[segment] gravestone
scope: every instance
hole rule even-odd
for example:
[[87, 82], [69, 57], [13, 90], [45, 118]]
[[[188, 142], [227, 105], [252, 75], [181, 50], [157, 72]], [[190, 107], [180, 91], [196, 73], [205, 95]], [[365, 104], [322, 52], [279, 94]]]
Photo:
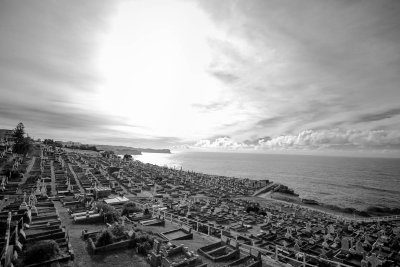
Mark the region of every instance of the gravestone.
[[349, 251], [350, 247], [351, 249], [350, 239], [348, 237], [344, 237], [343, 239], [342, 237], [341, 245], [341, 249], [345, 251]]
[[326, 260], [327, 256], [326, 253], [328, 252], [323, 248], [322, 248], [320, 252], [320, 255], [318, 255], [322, 258], [325, 258]]
[[299, 252], [300, 251], [301, 251], [300, 247], [297, 240], [296, 241], [296, 242], [294, 246], [294, 250]]
[[311, 222], [307, 222], [306, 225], [306, 232], [311, 232]]
[[350, 223], [347, 228], [349, 232], [350, 230], [352, 232], [354, 229], [352, 225]]
[[372, 253], [372, 255], [368, 257], [366, 257], [366, 258], [369, 263], [371, 267], [374, 267], [382, 265], [383, 263], [382, 261], [378, 259], [375, 253]]
[[287, 231], [285, 235], [285, 237], [289, 239], [289, 238], [293, 238], [292, 234], [292, 230], [291, 227], [287, 227]]
[[327, 239], [325, 235], [324, 240], [322, 244], [323, 247], [328, 248], [329, 248], [329, 244], [327, 243]]
[[153, 247], [153, 251], [155, 254], [159, 254], [160, 249], [161, 245], [161, 244], [159, 240], [155, 239], [154, 242]]
[[161, 265], [161, 261], [162, 255], [160, 254], [160, 250], [161, 244], [157, 239], [155, 241], [154, 239], [153, 249], [149, 256], [150, 260], [150, 266], [153, 267], [157, 267]]
[[358, 240], [356, 243], [356, 253], [362, 255], [364, 251], [364, 249], [361, 241]]
[[131, 238], [135, 232], [134, 231], [132, 228], [128, 233], [128, 236]]
[[330, 224], [328, 228], [328, 233], [330, 234], [334, 234], [335, 233], [335, 229], [333, 224]]

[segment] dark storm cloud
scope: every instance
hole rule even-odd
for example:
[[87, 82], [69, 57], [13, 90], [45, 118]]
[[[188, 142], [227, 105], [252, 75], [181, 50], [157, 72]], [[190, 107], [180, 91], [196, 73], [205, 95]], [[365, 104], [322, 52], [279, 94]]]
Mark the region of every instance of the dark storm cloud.
[[92, 139], [94, 143], [103, 144], [128, 144], [133, 147], [137, 147], [146, 148], [146, 147], [153, 148], [164, 148], [179, 144], [184, 144], [184, 140], [174, 137], [161, 137], [155, 138], [151, 137], [147, 138], [123, 137], [117, 137], [114, 135], [113, 137], [107, 136], [100, 137], [96, 137]]
[[[88, 114], [83, 111], [68, 109], [58, 109], [41, 106], [24, 106], [4, 104], [0, 106], [0, 117], [10, 119], [16, 122], [22, 121], [26, 124], [40, 128], [55, 130], [64, 130], [81, 131], [85, 132], [90, 131], [98, 131], [104, 129], [104, 126], [112, 124], [116, 122], [106, 117], [93, 114]], [[42, 131], [46, 133], [46, 130]]]
[[256, 126], [263, 127], [268, 127], [273, 126], [279, 123], [283, 123], [287, 118], [280, 116], [276, 116], [278, 117], [274, 117], [263, 119], [261, 120], [256, 123]]
[[217, 78], [218, 79], [226, 83], [232, 83], [238, 80], [239, 78], [239, 77], [231, 73], [226, 72], [222, 71], [210, 71], [210, 74]]
[[391, 118], [400, 114], [400, 108], [393, 108], [395, 109], [390, 109], [380, 113], [372, 114], [367, 114], [360, 117], [358, 119], [356, 122], [369, 122], [383, 120]]

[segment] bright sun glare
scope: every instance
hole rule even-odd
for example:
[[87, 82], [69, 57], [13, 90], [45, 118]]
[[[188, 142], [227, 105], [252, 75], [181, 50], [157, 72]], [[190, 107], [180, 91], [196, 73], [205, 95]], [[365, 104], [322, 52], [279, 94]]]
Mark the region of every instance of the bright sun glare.
[[[218, 124], [221, 118], [215, 120], [215, 115], [209, 114], [199, 114], [192, 105], [198, 103], [209, 103], [220, 101], [222, 84], [206, 72], [212, 60], [211, 52], [208, 42], [208, 38], [214, 38], [219, 34], [208, 18], [193, 2], [175, 1], [158, 1], [157, 5], [149, 1], [134, 1], [132, 2], [123, 2], [119, 7], [115, 16], [112, 20], [107, 34], [102, 43], [98, 64], [105, 81], [99, 92], [97, 102], [99, 109], [109, 114], [126, 119], [128, 124], [141, 127], [133, 130], [136, 135], [152, 133], [154, 137], [161, 136], [194, 137], [202, 134], [204, 125]], [[114, 130], [124, 130], [129, 132], [130, 127], [120, 128]]]

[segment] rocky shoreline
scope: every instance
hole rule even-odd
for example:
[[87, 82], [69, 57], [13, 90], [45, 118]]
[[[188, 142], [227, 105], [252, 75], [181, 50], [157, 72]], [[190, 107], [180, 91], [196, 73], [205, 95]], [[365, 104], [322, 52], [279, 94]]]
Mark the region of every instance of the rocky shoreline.
[[315, 200], [312, 200], [313, 203], [309, 202], [309, 200], [303, 201], [306, 199], [302, 199], [296, 194], [289, 194], [281, 192], [274, 192], [270, 194], [270, 198], [277, 200], [284, 201], [290, 203], [298, 204], [304, 206], [311, 207], [322, 210], [354, 216], [361, 217], [372, 217], [381, 216], [400, 215], [400, 208], [391, 208], [385, 207], [371, 206], [364, 210], [359, 210], [354, 208], [348, 207], [341, 207], [334, 205], [325, 203], [321, 203]]

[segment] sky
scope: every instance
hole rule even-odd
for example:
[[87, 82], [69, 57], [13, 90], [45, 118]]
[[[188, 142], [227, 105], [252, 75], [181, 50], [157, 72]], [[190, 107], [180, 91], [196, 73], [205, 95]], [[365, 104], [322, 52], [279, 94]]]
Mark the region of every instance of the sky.
[[22, 121], [31, 137], [96, 144], [126, 145], [135, 147], [176, 148], [265, 152], [271, 151], [296, 152], [353, 152], [361, 154], [391, 155], [400, 156], [400, 15], [400, 2], [396, 0], [369, 1], [353, 0], [259, 0], [247, 1], [225, 0], [154, 0], [80, 1], [60, 0], [24, 1], [2, 0], [0, 6], [0, 128], [15, 128], [18, 122]]

